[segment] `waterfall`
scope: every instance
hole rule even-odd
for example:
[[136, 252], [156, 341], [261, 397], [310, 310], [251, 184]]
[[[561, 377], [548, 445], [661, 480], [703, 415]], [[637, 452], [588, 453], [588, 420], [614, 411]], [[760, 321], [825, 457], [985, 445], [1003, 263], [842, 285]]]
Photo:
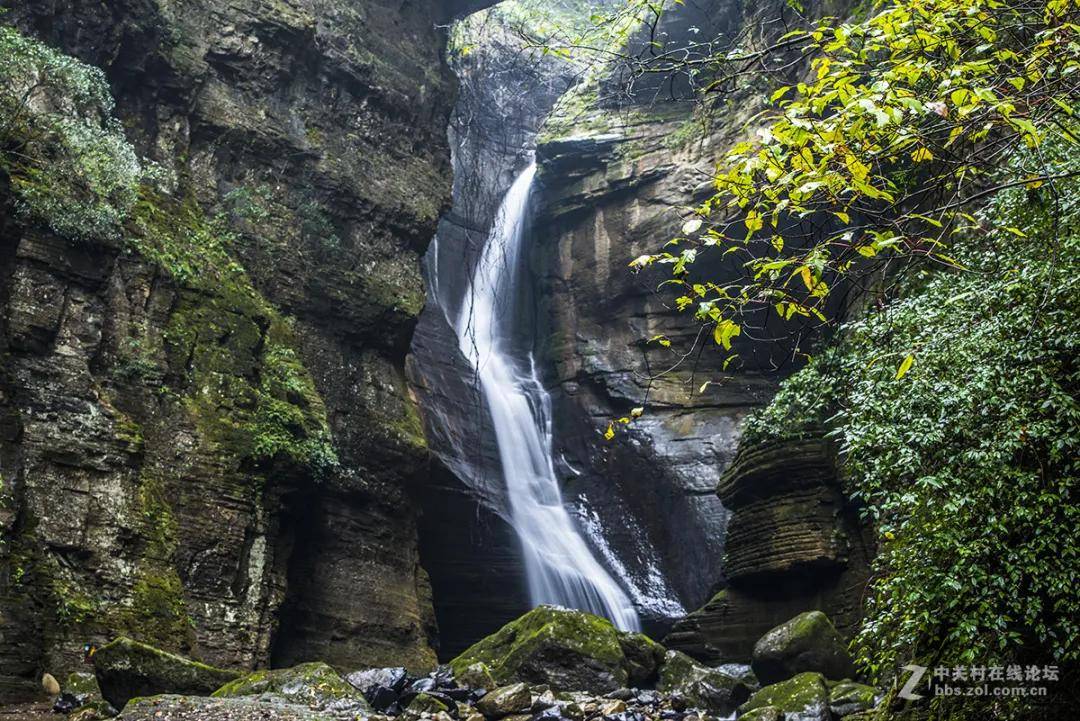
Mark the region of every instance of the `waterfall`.
[[521, 541], [531, 599], [534, 604], [547, 603], [580, 609], [609, 618], [621, 630], [638, 630], [640, 626], [636, 611], [625, 593], [596, 559], [564, 507], [553, 465], [550, 404], [550, 396], [541, 383], [532, 356], [516, 357], [513, 349], [514, 311], [521, 288], [521, 255], [526, 232], [528, 202], [536, 167], [532, 162], [517, 177], [504, 198], [475, 269], [469, 291], [454, 325], [462, 352], [472, 365], [491, 415], [507, 493], [510, 521]]

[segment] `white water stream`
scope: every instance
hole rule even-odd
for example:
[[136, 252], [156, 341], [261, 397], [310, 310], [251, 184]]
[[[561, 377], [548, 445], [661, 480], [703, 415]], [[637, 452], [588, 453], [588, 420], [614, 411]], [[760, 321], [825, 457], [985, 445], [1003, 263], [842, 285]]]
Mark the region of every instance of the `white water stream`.
[[454, 325], [462, 352], [474, 367], [493, 422], [510, 508], [511, 522], [522, 542], [531, 601], [580, 609], [609, 618], [621, 630], [639, 630], [641, 622], [629, 598], [596, 559], [564, 507], [553, 464], [549, 395], [540, 382], [532, 357], [515, 357], [511, 340], [514, 330], [516, 301], [521, 288], [521, 253], [526, 231], [528, 202], [536, 165], [530, 164], [516, 179], [503, 200], [476, 267], [469, 292]]

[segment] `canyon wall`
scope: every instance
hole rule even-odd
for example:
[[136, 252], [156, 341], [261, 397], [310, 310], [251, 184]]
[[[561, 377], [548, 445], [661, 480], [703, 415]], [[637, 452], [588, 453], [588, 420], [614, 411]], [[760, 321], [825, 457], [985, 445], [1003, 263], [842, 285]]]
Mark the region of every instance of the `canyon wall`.
[[[564, 494], [625, 581], [654, 633], [667, 635], [665, 643], [711, 663], [748, 660], [753, 642], [770, 628], [804, 610], [820, 608], [835, 616], [843, 632], [857, 621], [869, 555], [854, 507], [842, 495], [831, 449], [811, 443], [763, 450], [742, 447], [740, 421], [771, 398], [779, 381], [794, 369], [790, 344], [771, 342], [770, 326], [743, 334], [726, 353], [691, 316], [674, 309], [674, 294], [658, 286], [669, 274], [661, 267], [633, 273], [629, 262], [675, 238], [695, 207], [713, 194], [714, 165], [745, 132], [748, 119], [763, 105], [763, 86], [751, 78], [729, 95], [703, 99], [679, 73], [631, 78], [626, 67], [580, 85], [562, 100], [538, 140], [539, 177], [533, 270], [541, 287], [539, 316], [549, 324], [538, 340], [555, 392], [557, 457], [562, 460]], [[734, 37], [765, 9], [702, 1], [674, 9], [657, 30], [658, 41], [684, 47], [694, 37]], [[740, 269], [729, 261], [708, 261], [710, 278], [739, 277]]]
[[142, 192], [119, 238], [77, 241], [20, 212], [9, 172], [0, 179], [3, 220], [0, 242], [0, 533], [0, 695], [19, 695], [46, 669], [58, 676], [77, 665], [82, 646], [122, 632], [220, 664], [238, 666], [320, 659], [339, 665], [378, 664], [432, 665], [435, 627], [427, 576], [419, 562], [415, 505], [409, 495], [428, 475], [425, 439], [404, 379], [405, 352], [424, 299], [419, 262], [451, 193], [446, 129], [456, 85], [443, 60], [445, 37], [435, 24], [481, 4], [346, 2], [342, 0], [214, 0], [10, 3], [2, 21], [104, 72], [128, 140], [169, 178]]

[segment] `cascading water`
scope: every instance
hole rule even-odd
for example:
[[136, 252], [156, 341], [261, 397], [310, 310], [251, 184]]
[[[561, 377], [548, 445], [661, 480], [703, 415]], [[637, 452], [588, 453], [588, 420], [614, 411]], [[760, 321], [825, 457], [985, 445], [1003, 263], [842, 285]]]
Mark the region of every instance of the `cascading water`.
[[470, 289], [454, 325], [462, 352], [474, 368], [492, 418], [507, 494], [511, 522], [521, 541], [532, 603], [547, 603], [585, 610], [608, 618], [622, 630], [639, 630], [639, 618], [627, 595], [597, 561], [565, 509], [553, 465], [549, 395], [540, 382], [532, 358], [515, 357], [512, 345], [515, 300], [521, 286], [519, 260], [526, 233], [528, 202], [536, 165], [531, 163], [518, 176], [504, 198], [475, 269]]

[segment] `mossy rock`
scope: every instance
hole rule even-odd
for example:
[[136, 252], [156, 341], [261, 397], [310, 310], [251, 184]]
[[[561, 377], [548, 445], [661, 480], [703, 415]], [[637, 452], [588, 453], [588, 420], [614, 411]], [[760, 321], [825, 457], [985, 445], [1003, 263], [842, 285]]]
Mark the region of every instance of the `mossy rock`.
[[665, 657], [665, 648], [644, 634], [640, 633], [625, 633], [620, 635], [619, 642], [626, 660], [625, 664], [628, 675], [628, 681], [631, 686], [640, 686], [648, 684], [654, 681]]
[[488, 690], [495, 688], [498, 684], [494, 679], [490, 669], [485, 663], [477, 662], [467, 666], [458, 673], [455, 673], [455, 678], [458, 683], [469, 688], [480, 688]]
[[855, 673], [853, 662], [844, 641], [828, 617], [820, 611], [810, 611], [799, 615], [767, 632], [754, 646], [751, 665], [758, 679], [764, 684], [776, 683], [808, 671], [818, 672], [831, 679], [843, 679], [852, 677]]
[[697, 663], [687, 655], [678, 651], [668, 651], [659, 672], [658, 690], [665, 693], [677, 693], [683, 696], [690, 706], [727, 716], [740, 704], [750, 697], [752, 689], [744, 680], [719, 669], [707, 667]]
[[556, 690], [583, 690], [595, 693], [605, 693], [627, 685], [630, 665], [620, 640], [624, 637], [608, 620], [583, 612], [547, 606], [540, 606], [508, 624], [495, 633], [481, 640], [449, 663], [456, 676], [461, 676], [471, 664], [482, 663], [488, 667], [495, 681], [503, 685], [519, 681], [536, 684], [545, 684]]
[[216, 689], [239, 676], [237, 672], [218, 668], [152, 647], [122, 636], [98, 650], [93, 656], [96, 678], [104, 699], [120, 710], [131, 698], [168, 693], [190, 695], [210, 695]]
[[371, 713], [372, 709], [360, 691], [349, 683], [327, 664], [319, 662], [312, 662], [285, 669], [258, 671], [232, 681], [222, 686], [212, 694], [214, 698], [233, 698], [249, 696], [258, 696], [266, 700], [305, 706], [313, 709], [337, 712]]
[[739, 717], [739, 721], [784, 721], [784, 713], [778, 708], [774, 706], [764, 706], [753, 710]]
[[74, 672], [70, 674], [62, 685], [63, 692], [70, 694], [78, 698], [101, 698], [101, 693], [96, 676], [92, 673], [84, 672]]
[[873, 709], [878, 695], [876, 688], [849, 680], [844, 680], [831, 685], [829, 696], [829, 705], [833, 714], [838, 717], [844, 717], [853, 714]]
[[406, 710], [409, 715], [417, 717], [424, 713], [433, 715], [440, 712], [448, 712], [450, 709], [450, 705], [430, 694], [424, 693], [420, 693], [413, 698], [409, 703]]
[[117, 710], [107, 701], [103, 697], [96, 676], [87, 672], [74, 672], [69, 675], [62, 685], [63, 694], [68, 694], [76, 698], [79, 704], [78, 708], [69, 715], [69, 719], [75, 719], [79, 721], [94, 721], [111, 717], [117, 715]]
[[477, 702], [476, 707], [486, 718], [495, 719], [522, 713], [529, 711], [532, 706], [532, 695], [528, 686], [521, 682], [494, 689]]
[[122, 712], [117, 721], [209, 721], [342, 721], [347, 717], [309, 708], [301, 705], [284, 703], [280, 699], [244, 697], [234, 698], [213, 698], [171, 695], [134, 699]]
[[782, 712], [786, 721], [829, 721], [830, 713], [828, 700], [829, 696], [824, 676], [816, 672], [804, 672], [784, 681], [764, 687], [738, 708], [740, 715], [766, 707], [774, 707]]

